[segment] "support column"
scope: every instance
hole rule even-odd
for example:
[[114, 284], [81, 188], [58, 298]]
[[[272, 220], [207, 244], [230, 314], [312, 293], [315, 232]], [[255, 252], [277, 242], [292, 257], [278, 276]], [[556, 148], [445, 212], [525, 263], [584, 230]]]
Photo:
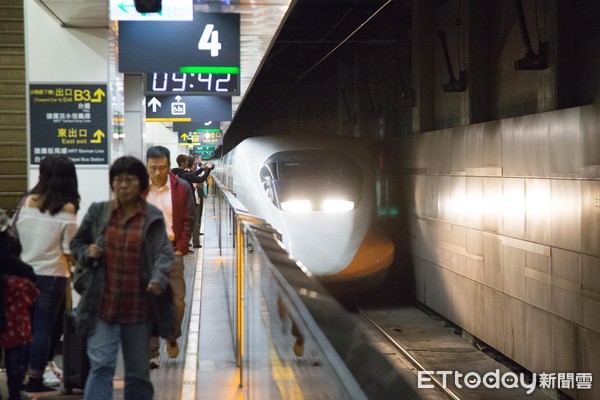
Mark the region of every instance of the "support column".
[[144, 80], [142, 74], [124, 74], [124, 105], [125, 109], [124, 120], [124, 131], [123, 146], [124, 154], [134, 156], [144, 161], [145, 154], [144, 141], [145, 126], [144, 93]]

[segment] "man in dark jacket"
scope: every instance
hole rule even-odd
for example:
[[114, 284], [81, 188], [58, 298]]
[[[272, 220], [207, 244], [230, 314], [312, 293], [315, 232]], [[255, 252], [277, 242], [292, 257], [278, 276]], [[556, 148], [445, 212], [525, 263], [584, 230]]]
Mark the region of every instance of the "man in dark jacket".
[[171, 172], [188, 182], [195, 196], [195, 218], [192, 230], [192, 242], [194, 248], [200, 248], [201, 247], [199, 238], [204, 196], [202, 188], [214, 167], [213, 163], [208, 163], [204, 166], [196, 168], [196, 160], [194, 156], [184, 154], [180, 154], [177, 158], [178, 167], [171, 170]]
[[[170, 277], [170, 283], [173, 290], [174, 301], [176, 310], [176, 317], [175, 335], [167, 341], [167, 352], [170, 358], [177, 358], [179, 351], [177, 340], [181, 335], [181, 326], [185, 311], [185, 283], [183, 271], [184, 265], [183, 256], [189, 252], [189, 246], [191, 231], [195, 217], [194, 212], [194, 197], [187, 182], [170, 172], [170, 153], [168, 149], [162, 146], [153, 146], [148, 149], [146, 155], [146, 165], [150, 180], [149, 186], [143, 195], [147, 201], [162, 210], [165, 221], [167, 235], [173, 244], [175, 252], [175, 257]], [[154, 336], [151, 343], [151, 357], [150, 364], [151, 368], [158, 368], [159, 344], [158, 337]]]

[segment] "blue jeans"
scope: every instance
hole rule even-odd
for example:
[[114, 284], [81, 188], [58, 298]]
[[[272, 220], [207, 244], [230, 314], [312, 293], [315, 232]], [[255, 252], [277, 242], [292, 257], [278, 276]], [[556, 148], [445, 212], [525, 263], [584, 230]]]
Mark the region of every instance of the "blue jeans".
[[63, 277], [45, 276], [39, 275], [36, 283], [40, 293], [33, 306], [32, 311], [32, 341], [29, 345], [29, 373], [33, 376], [37, 377], [42, 376], [49, 359], [49, 354], [51, 346], [53, 330], [58, 319], [63, 317], [61, 310], [65, 300], [67, 284], [67, 278]]
[[153, 386], [149, 378], [149, 371], [151, 323], [121, 324], [110, 324], [99, 319], [92, 335], [88, 338], [87, 351], [90, 362], [90, 372], [87, 379], [84, 392], [86, 400], [105, 400], [113, 398], [113, 380], [117, 362], [119, 343], [121, 344], [124, 361], [125, 381], [124, 396], [126, 400], [132, 399], [141, 400], [152, 399], [154, 393]]
[[9, 400], [17, 400], [21, 399], [20, 393], [24, 377], [24, 372], [23, 366], [26, 362], [22, 360], [27, 357], [25, 353], [26, 349], [25, 345], [12, 348], [6, 348], [4, 349], [7, 380], [9, 392]]

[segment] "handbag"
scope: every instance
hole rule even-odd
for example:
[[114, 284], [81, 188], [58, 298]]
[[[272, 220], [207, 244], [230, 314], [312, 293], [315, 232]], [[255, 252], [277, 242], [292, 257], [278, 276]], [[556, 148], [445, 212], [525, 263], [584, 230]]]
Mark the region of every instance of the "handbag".
[[[77, 262], [76, 261], [73, 277], [73, 287], [77, 293], [82, 294], [89, 286], [93, 282], [96, 271], [100, 268], [103, 261], [103, 256], [98, 259], [94, 259], [92, 266], [84, 266]], [[94, 227], [93, 238], [94, 236], [94, 243], [102, 246], [104, 233], [109, 222], [112, 210], [112, 205], [110, 201], [102, 203], [101, 215], [98, 223]]]

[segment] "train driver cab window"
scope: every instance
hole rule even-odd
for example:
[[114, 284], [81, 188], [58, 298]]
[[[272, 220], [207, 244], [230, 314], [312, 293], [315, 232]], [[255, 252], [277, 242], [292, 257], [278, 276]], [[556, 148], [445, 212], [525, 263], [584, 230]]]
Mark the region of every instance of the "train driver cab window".
[[298, 212], [314, 211], [341, 212], [353, 210], [359, 205], [362, 192], [362, 175], [360, 167], [349, 154], [344, 153], [319, 150], [296, 150], [277, 153], [267, 159], [260, 171], [260, 178], [267, 197], [272, 203], [283, 211]]
[[275, 204], [274, 192], [273, 187], [273, 183], [276, 179], [277, 173], [277, 168], [276, 170], [277, 165], [274, 161], [264, 164], [260, 171], [260, 176], [263, 189], [267, 195], [270, 201]]

